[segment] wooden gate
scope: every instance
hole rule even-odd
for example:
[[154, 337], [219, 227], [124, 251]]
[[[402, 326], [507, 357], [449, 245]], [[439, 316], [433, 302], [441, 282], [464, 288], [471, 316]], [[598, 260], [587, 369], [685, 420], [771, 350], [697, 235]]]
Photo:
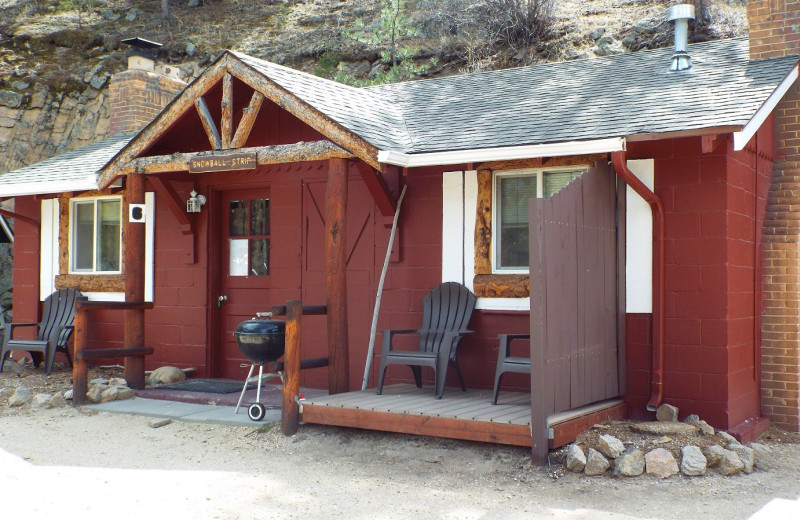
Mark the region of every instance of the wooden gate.
[[546, 420], [549, 415], [618, 396], [621, 392], [620, 367], [621, 351], [618, 347], [618, 316], [625, 314], [618, 310], [624, 296], [618, 296], [618, 257], [625, 258], [618, 254], [616, 176], [607, 163], [598, 163], [585, 174], [549, 199], [531, 199], [529, 203], [530, 232], [531, 360], [532, 365], [531, 382], [532, 431], [534, 457], [546, 455], [548, 443]]

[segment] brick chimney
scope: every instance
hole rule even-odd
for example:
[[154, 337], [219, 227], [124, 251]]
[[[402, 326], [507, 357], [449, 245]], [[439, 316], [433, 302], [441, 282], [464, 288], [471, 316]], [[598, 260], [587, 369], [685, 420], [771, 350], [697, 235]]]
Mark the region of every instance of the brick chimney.
[[128, 69], [111, 76], [109, 84], [109, 97], [111, 118], [110, 125], [110, 134], [113, 135], [138, 132], [154, 119], [169, 102], [185, 87], [186, 83], [180, 80], [177, 68], [161, 65], [157, 66], [155, 62], [155, 51], [162, 45], [137, 38], [122, 41], [133, 48], [128, 54]]
[[[797, 209], [800, 205], [800, 94], [796, 82], [777, 106], [774, 115], [774, 148], [768, 149], [759, 142], [758, 159], [763, 164], [773, 162], [762, 236], [762, 276], [763, 304], [761, 332], [761, 395], [762, 413], [775, 424], [793, 431], [800, 431], [800, 213]], [[800, 0], [749, 0], [747, 8], [750, 28], [750, 57], [755, 60], [779, 57], [800, 53]]]
[[800, 0], [748, 0], [747, 11], [749, 24], [750, 56], [753, 60], [780, 57], [793, 54], [800, 54], [798, 46], [800, 42]]

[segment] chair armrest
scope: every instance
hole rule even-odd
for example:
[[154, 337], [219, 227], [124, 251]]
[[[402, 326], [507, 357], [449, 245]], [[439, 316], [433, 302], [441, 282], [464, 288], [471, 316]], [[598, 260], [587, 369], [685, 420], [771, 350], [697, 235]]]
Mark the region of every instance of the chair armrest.
[[12, 339], [14, 329], [21, 327], [30, 327], [35, 326], [37, 327], [41, 324], [37, 323], [12, 323], [6, 325], [6, 330], [7, 330], [6, 334], [8, 339]]
[[522, 339], [530, 339], [530, 334], [526, 333], [517, 333], [513, 334], [498, 334], [499, 346], [499, 356], [502, 358], [510, 356], [510, 350], [511, 342], [515, 340]]

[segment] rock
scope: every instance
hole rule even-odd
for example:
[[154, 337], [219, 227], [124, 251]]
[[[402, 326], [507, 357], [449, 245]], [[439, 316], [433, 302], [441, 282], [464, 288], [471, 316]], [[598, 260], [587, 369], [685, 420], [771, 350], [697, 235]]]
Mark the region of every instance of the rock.
[[728, 433], [720, 430], [716, 433], [725, 440], [726, 444], [730, 445], [731, 444], [740, 444], [738, 440], [734, 437]]
[[22, 104], [24, 99], [23, 95], [13, 91], [9, 90], [0, 90], [0, 105], [2, 105], [11, 108], [20, 108]]
[[119, 14], [114, 12], [113, 10], [107, 8], [105, 9], [100, 9], [100, 13], [101, 17], [107, 20], [112, 21], [116, 21], [122, 16]]
[[118, 394], [117, 392], [116, 400], [125, 400], [135, 398], [136, 394], [134, 390], [126, 386], [117, 386]]
[[189, 0], [187, 6], [191, 8], [198, 7], [200, 3], [200, 0]]
[[7, 372], [16, 375], [20, 375], [24, 371], [24, 367], [10, 358], [8, 358], [5, 363], [3, 369], [3, 373]]
[[28, 387], [22, 386], [18, 386], [15, 390], [13, 394], [9, 397], [8, 405], [12, 407], [17, 407], [25, 405], [31, 402], [33, 396], [31, 391]]
[[11, 83], [11, 87], [15, 90], [18, 91], [25, 90], [30, 87], [30, 83], [23, 81], [19, 80], [16, 80]]
[[607, 434], [604, 434], [599, 437], [598, 444], [598, 450], [606, 457], [613, 459], [621, 455], [625, 450], [623, 443], [617, 438]]
[[702, 449], [703, 455], [707, 458], [707, 467], [714, 467], [719, 463], [723, 456], [724, 448], [715, 445]]
[[109, 380], [104, 378], [97, 378], [90, 380], [88, 383], [89, 386], [96, 386], [107, 385], [109, 384]]
[[90, 82], [91, 87], [97, 90], [101, 90], [105, 85], [110, 77], [110, 74], [107, 72], [102, 72], [94, 76], [93, 76]]
[[67, 402], [65, 398], [62, 394], [58, 393], [50, 398], [48, 405], [52, 408], [58, 408], [66, 406]]
[[671, 434], [686, 434], [698, 432], [698, 426], [679, 422], [646, 422], [644, 423], [636, 423], [630, 426], [631, 428], [637, 431], [662, 435]]
[[167, 425], [172, 423], [172, 419], [153, 419], [148, 422], [148, 426], [152, 428], [159, 428]]
[[37, 408], [41, 408], [50, 407], [49, 402], [52, 397], [52, 395], [45, 393], [38, 393], [33, 396], [31, 402], [32, 406]]
[[705, 436], [712, 436], [716, 433], [714, 428], [704, 421], [702, 419], [697, 425], [700, 429], [701, 434]]
[[754, 464], [755, 468], [764, 471], [766, 471], [770, 469], [774, 463], [772, 452], [770, 448], [762, 444], [754, 442], [752, 442], [747, 446], [753, 450], [754, 454]]
[[132, 22], [136, 20], [136, 19], [142, 12], [141, 10], [137, 8], [133, 8], [128, 11], [124, 19], [128, 22]]
[[672, 438], [671, 438], [667, 436], [662, 436], [652, 441], [653, 444], [664, 444], [668, 443], [672, 441]]
[[683, 475], [690, 476], [699, 476], [705, 474], [707, 467], [707, 461], [699, 447], [692, 445], [682, 447], [681, 452], [681, 459], [680, 470]]
[[566, 462], [566, 466], [569, 471], [578, 472], [583, 472], [587, 461], [586, 457], [582, 449], [577, 444], [571, 444], [567, 451]]
[[721, 458], [715, 467], [716, 471], [722, 475], [728, 476], [736, 474], [740, 472], [744, 469], [744, 464], [736, 453], [730, 450], [722, 449], [721, 452]]
[[110, 386], [127, 386], [127, 381], [123, 378], [110, 378], [108, 382], [109, 387]]
[[584, 472], [588, 476], [599, 476], [604, 474], [610, 467], [609, 461], [598, 451], [589, 447], [587, 461]]
[[103, 390], [99, 387], [92, 387], [87, 391], [86, 396], [87, 400], [92, 403], [100, 403]]
[[73, 399], [74, 391], [73, 389], [68, 389], [70, 390], [65, 391], [63, 395], [64, 399], [67, 400], [71, 400]]
[[186, 55], [189, 57], [193, 57], [195, 53], [197, 48], [196, 45], [190, 42], [187, 42], [185, 49]]
[[616, 476], [627, 476], [629, 477], [641, 475], [645, 469], [645, 455], [643, 451], [639, 449], [634, 449], [625, 452], [615, 459], [613, 474]]
[[678, 420], [679, 409], [676, 407], [666, 403], [660, 405], [656, 411], [656, 417], [657, 421], [662, 422], [677, 422]]
[[598, 40], [605, 34], [606, 30], [604, 27], [600, 27], [596, 29], [590, 34], [591, 38], [596, 41]]
[[157, 368], [151, 375], [149, 379], [153, 382], [159, 384], [168, 384], [183, 381], [186, 379], [185, 373], [176, 367], [167, 366]]
[[755, 459], [754, 458], [754, 449], [738, 444], [729, 444], [729, 450], [737, 454], [743, 465], [743, 469], [744, 473], [749, 474], [753, 472]]
[[679, 473], [679, 467], [672, 453], [663, 448], [658, 448], [649, 452], [645, 455], [646, 471], [648, 475], [652, 475], [659, 478], [668, 478]]
[[108, 387], [101, 391], [100, 398], [100, 403], [104, 403], [116, 400], [119, 393], [118, 387]]
[[688, 424], [699, 425], [700, 421], [701, 423], [699, 416], [695, 414], [691, 414], [685, 418], [683, 422], [687, 423]]

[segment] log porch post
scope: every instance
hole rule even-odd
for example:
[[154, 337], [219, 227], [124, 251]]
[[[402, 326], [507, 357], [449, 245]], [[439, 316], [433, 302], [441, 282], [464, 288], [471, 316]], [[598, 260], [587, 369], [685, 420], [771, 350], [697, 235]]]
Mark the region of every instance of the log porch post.
[[330, 160], [326, 191], [325, 220], [326, 290], [329, 373], [329, 394], [343, 393], [349, 391], [349, 360], [346, 271], [347, 252], [346, 247], [346, 212], [348, 188], [348, 164], [346, 160], [335, 158]]
[[[125, 220], [124, 251], [125, 299], [129, 302], [139, 302], [144, 301], [145, 244], [145, 225], [141, 223], [131, 223], [127, 215], [122, 215]], [[127, 348], [144, 346], [144, 309], [139, 309], [124, 311], [124, 333], [123, 346]], [[139, 356], [125, 357], [124, 370], [124, 376], [130, 388], [141, 389], [145, 387], [144, 374], [144, 356]], [[145, 200], [144, 183], [144, 176], [136, 173], [129, 173], [126, 179], [126, 197], [128, 204], [144, 204]]]

